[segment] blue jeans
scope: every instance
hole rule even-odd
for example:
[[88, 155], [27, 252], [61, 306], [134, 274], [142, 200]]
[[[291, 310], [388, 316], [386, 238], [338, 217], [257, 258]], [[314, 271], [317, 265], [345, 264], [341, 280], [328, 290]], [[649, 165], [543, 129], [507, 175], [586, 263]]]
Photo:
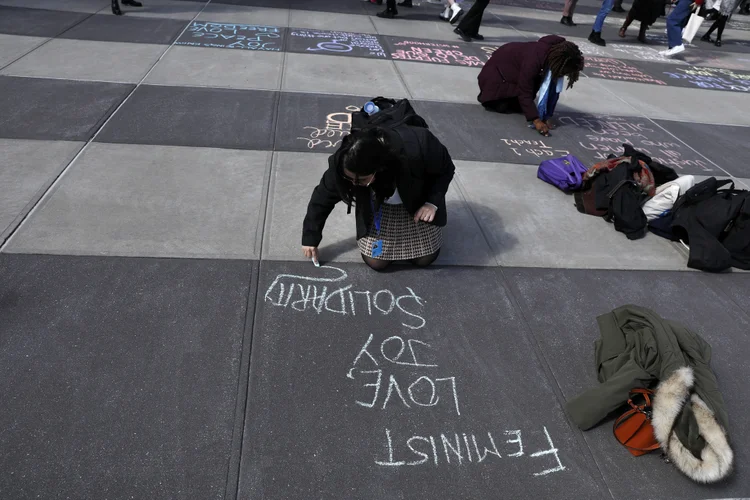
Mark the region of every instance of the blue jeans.
[[614, 0], [603, 0], [601, 8], [597, 16], [593, 27], [593, 31], [599, 33], [602, 31], [604, 22], [606, 18], [612, 9], [614, 5]]
[[694, 0], [679, 0], [667, 19], [667, 28], [668, 44], [670, 49], [674, 47], [682, 44], [682, 32], [685, 25], [691, 14], [690, 6]]

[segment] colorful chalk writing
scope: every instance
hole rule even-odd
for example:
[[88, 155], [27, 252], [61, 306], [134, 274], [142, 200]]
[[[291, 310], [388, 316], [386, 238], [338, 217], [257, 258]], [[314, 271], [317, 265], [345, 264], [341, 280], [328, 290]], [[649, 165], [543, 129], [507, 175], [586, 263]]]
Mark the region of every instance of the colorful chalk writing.
[[345, 107], [343, 111], [330, 113], [326, 115], [325, 122], [322, 126], [310, 125], [304, 127], [304, 135], [296, 138], [305, 142], [307, 148], [311, 150], [332, 150], [337, 148], [345, 136], [348, 135], [351, 129], [351, 116], [353, 112], [357, 111], [361, 108], [353, 104]]
[[385, 59], [387, 55], [378, 35], [345, 32], [304, 29], [294, 29], [290, 32], [289, 51], [316, 54], [347, 55], [361, 57], [368, 57]]
[[653, 77], [637, 67], [625, 61], [613, 58], [587, 57], [586, 59], [584, 72], [587, 76], [604, 79], [663, 85], [667, 85], [666, 82]]
[[667, 71], [663, 71], [664, 75], [674, 82], [686, 83], [697, 88], [741, 92], [750, 92], [750, 73], [744, 73], [740, 71], [718, 68], [706, 68], [690, 66], [691, 67], [675, 67]]
[[712, 164], [687, 146], [648, 120], [635, 117], [621, 117], [601, 115], [577, 115], [573, 116], [561, 116], [559, 120], [567, 132], [577, 137], [584, 133], [578, 144], [587, 153], [586, 160], [596, 162], [604, 160], [611, 154], [618, 155], [623, 154], [623, 144], [629, 144], [661, 163], [675, 169], [679, 172], [700, 174], [717, 170]]
[[283, 29], [278, 27], [254, 25], [221, 23], [194, 21], [175, 43], [177, 45], [183, 45], [218, 48], [239, 49], [262, 51], [281, 51], [283, 46]]
[[390, 38], [389, 41], [391, 59], [397, 60], [412, 61], [451, 65], [474, 67], [481, 67], [485, 63], [474, 52], [467, 48], [457, 44], [448, 43], [398, 39]]

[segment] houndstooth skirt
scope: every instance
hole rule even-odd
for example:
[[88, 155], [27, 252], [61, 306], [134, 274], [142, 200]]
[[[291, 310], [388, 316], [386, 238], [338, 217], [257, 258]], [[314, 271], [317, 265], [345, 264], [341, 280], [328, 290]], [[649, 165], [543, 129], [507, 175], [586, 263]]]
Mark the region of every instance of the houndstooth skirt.
[[[442, 244], [442, 228], [434, 225], [422, 222], [415, 222], [413, 216], [409, 214], [402, 204], [395, 205], [383, 203], [379, 235], [371, 219], [368, 235], [358, 240], [358, 246], [362, 254], [368, 257], [391, 261], [410, 260], [426, 256], [437, 252]], [[382, 254], [376, 257], [372, 255], [373, 246], [377, 240], [382, 240], [383, 244]]]

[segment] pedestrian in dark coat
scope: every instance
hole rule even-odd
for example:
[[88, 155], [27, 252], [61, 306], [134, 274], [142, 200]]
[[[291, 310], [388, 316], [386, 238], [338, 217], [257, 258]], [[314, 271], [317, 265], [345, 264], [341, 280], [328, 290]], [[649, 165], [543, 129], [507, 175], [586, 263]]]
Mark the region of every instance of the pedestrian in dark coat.
[[336, 204], [341, 201], [355, 206], [357, 242], [364, 261], [373, 269], [382, 270], [392, 261], [409, 261], [418, 266], [427, 266], [437, 258], [442, 242], [442, 227], [448, 223], [445, 196], [454, 174], [455, 168], [448, 151], [427, 128], [400, 124], [394, 128], [378, 127], [355, 132], [345, 138], [339, 150], [329, 158], [329, 166], [312, 194], [304, 221], [302, 237], [303, 254], [317, 263], [318, 249], [326, 220]]
[[577, 46], [556, 35], [548, 35], [535, 42], [516, 42], [505, 44], [496, 50], [481, 71], [478, 77], [480, 92], [477, 100], [488, 110], [504, 113], [523, 113], [528, 121], [533, 123], [536, 129], [541, 133], [547, 134], [549, 130], [544, 117], [540, 118], [535, 98], [541, 87], [547, 71], [551, 71], [553, 79], [568, 77], [568, 88], [572, 88], [584, 66], [584, 58]]
[[464, 17], [454, 31], [463, 40], [469, 42], [473, 40], [484, 40], [484, 37], [478, 32], [482, 21], [484, 11], [489, 4], [489, 0], [475, 0], [475, 1], [468, 13]]

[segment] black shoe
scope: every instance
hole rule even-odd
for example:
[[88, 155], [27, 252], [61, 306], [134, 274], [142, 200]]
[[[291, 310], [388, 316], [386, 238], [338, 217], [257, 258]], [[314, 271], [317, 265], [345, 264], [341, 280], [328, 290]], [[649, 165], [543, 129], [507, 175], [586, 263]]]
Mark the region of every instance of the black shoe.
[[118, 0], [112, 0], [111, 4], [112, 12], [115, 15], [123, 15], [123, 14], [120, 8]]
[[403, 1], [398, 3], [398, 6], [407, 7], [407, 8], [411, 8], [413, 7], [412, 0], [403, 0]]
[[715, 43], [715, 41], [711, 38], [709, 34], [707, 33], [700, 38], [701, 41], [709, 43]]
[[715, 42], [715, 46], [717, 47], [721, 47], [722, 46], [722, 42], [721, 39], [717, 39]]
[[478, 33], [472, 35], [470, 35], [470, 38], [474, 40], [482, 41], [486, 38], [484, 36]]
[[396, 10], [390, 11], [391, 10], [386, 10], [384, 11], [376, 14], [378, 18], [379, 17], [382, 18], [391, 19], [395, 18], [398, 14]]
[[463, 41], [467, 42], [471, 42], [472, 40], [473, 39], [462, 30], [457, 27], [453, 30]]
[[606, 46], [606, 41], [602, 39], [601, 34], [601, 32], [598, 32], [592, 31], [588, 38], [589, 41], [594, 44], [602, 47]]
[[573, 27], [577, 26], [577, 24], [572, 21], [572, 16], [563, 16], [561, 19], [560, 23], [566, 26]]
[[141, 7], [144, 5], [140, 2], [135, 0], [121, 0], [123, 6], [124, 5], [125, 5], [133, 7]]
[[626, 12], [625, 9], [620, 6], [614, 6], [612, 9], [612, 11], [618, 13], [622, 13]]

